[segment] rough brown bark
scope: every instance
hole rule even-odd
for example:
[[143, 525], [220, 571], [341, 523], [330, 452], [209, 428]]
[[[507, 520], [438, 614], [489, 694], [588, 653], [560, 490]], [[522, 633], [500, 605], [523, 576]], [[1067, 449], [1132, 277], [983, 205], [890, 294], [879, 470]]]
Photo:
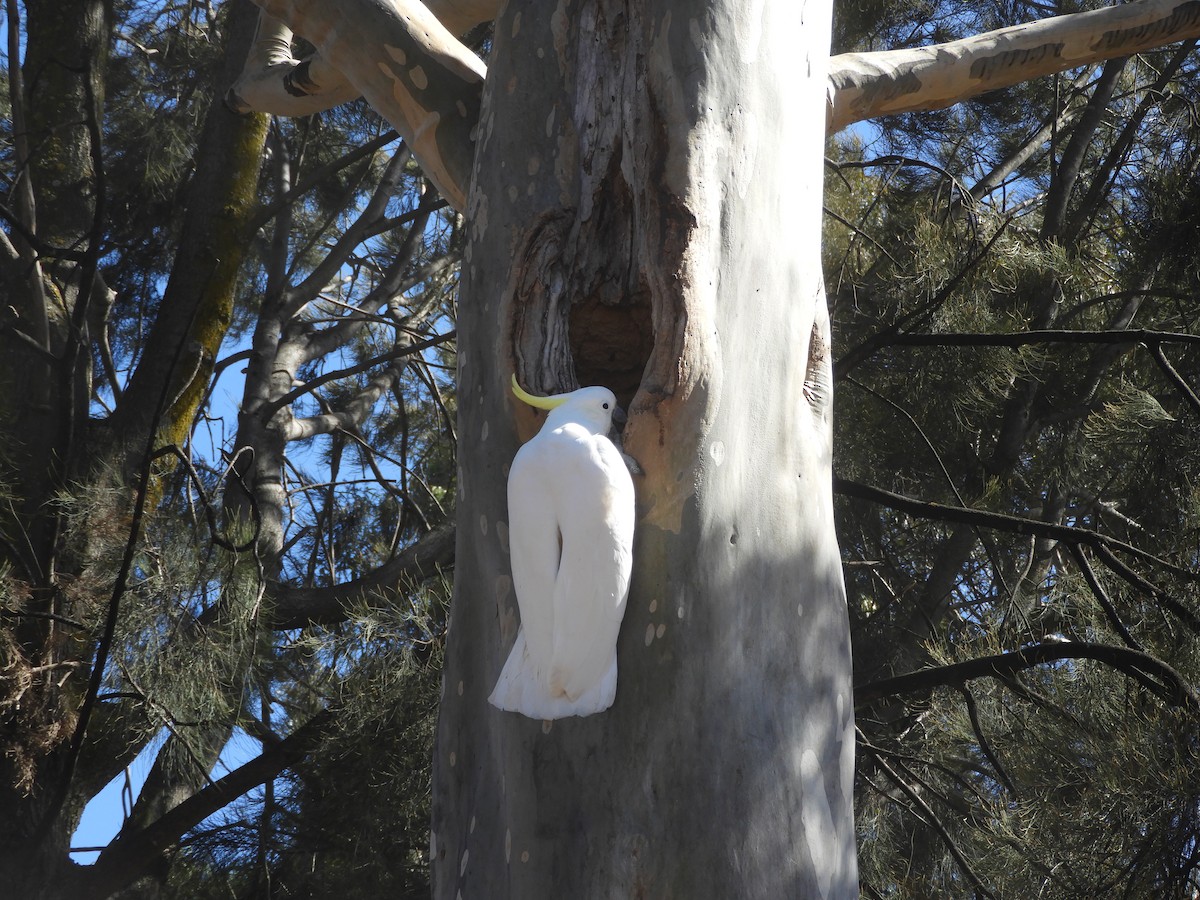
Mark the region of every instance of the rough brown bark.
[[[92, 225], [97, 205], [94, 137], [102, 102], [102, 73], [111, 27], [104, 2], [57, 3], [26, 2], [25, 59], [12, 94], [13, 118], [24, 127], [16, 140], [20, 182], [16, 195], [21, 223], [12, 237], [21, 251], [6, 272], [0, 333], [0, 478], [6, 498], [0, 513], [0, 569], [14, 574], [26, 587], [25, 596], [5, 597], [7, 610], [20, 603], [36, 615], [6, 620], [0, 639], [0, 833], [0, 884], [15, 895], [37, 900], [52, 896], [66, 856], [72, 818], [80, 809], [74, 802], [36, 844], [30, 838], [46, 819], [62, 769], [61, 747], [71, 736], [81, 684], [73, 655], [79, 650], [78, 633], [47, 614], [74, 615], [67, 586], [76, 572], [58, 557], [60, 514], [51, 501], [69, 484], [69, 470], [86, 406], [87, 355], [80, 359], [77, 309], [88, 297], [85, 260], [97, 257]], [[15, 2], [7, 7], [9, 29], [21, 28]], [[10, 53], [19, 49], [10, 32]]]
[[[512, 0], [498, 22], [482, 120], [459, 317], [460, 484], [456, 586], [435, 766], [434, 867], [436, 897], [849, 897], [857, 895], [851, 801], [853, 762], [848, 633], [829, 489], [828, 347], [818, 250], [822, 133], [808, 124], [822, 115], [829, 4], [712, 2], [693, 17], [677, 3], [560, 2], [552, 11], [528, 0]], [[551, 392], [585, 382], [606, 384], [631, 406], [624, 446], [641, 463], [633, 586], [620, 640], [617, 700], [605, 714], [541, 724], [485, 703], [518, 624], [507, 555], [505, 472], [519, 441], [533, 434], [539, 420], [510, 401], [505, 386], [513, 370], [532, 391]]]
[[[95, 772], [111, 772], [113, 745], [82, 731], [78, 715], [96, 648], [86, 629], [64, 623], [102, 619], [94, 596], [76, 585], [111, 580], [110, 570], [88, 571], [88, 537], [70, 543], [60, 538], [58, 491], [87, 493], [86, 485], [124, 498], [140, 462], [167, 379], [174, 375], [161, 440], [177, 440], [190, 424], [206, 383], [208, 368], [228, 325], [234, 280], [247, 244], [239, 227], [252, 209], [266, 117], [241, 117], [214, 107], [198, 150], [200, 162], [183, 242], [157, 324], [145, 346], [137, 376], [103, 434], [87, 433], [88, 383], [81, 383], [91, 357], [81, 309], [90, 288], [104, 286], [90, 276], [99, 250], [92, 218], [103, 195], [102, 170], [95, 151], [104, 58], [111, 38], [104, 3], [36, 5], [39, 22], [30, 21], [26, 64], [30, 121], [29, 154], [43, 154], [33, 179], [40, 252], [49, 252], [56, 265], [45, 267], [46, 353], [39, 353], [4, 329], [0, 369], [7, 435], [16, 435], [23, 508], [3, 524], [3, 552], [15, 547], [20, 577], [32, 587], [15, 627], [5, 633], [3, 651], [6, 687], [0, 733], [6, 751], [0, 778], [0, 881], [18, 897], [70, 897], [78, 869], [67, 856], [69, 838], [89, 794]], [[234, 37], [230, 79], [244, 55], [254, 8], [235, 2], [225, 24]], [[105, 534], [126, 524], [123, 499], [112, 508], [88, 510]], [[68, 749], [74, 739], [82, 742], [76, 769]], [[40, 296], [32, 290], [21, 297], [27, 307]]]
[[[109, 425], [114, 440], [144, 434], [169, 380], [162, 443], [181, 443], [205, 390], [218, 349], [232, 318], [235, 285], [248, 244], [248, 227], [257, 204], [256, 189], [268, 118], [263, 114], [239, 115], [215, 103], [209, 111], [197, 151], [197, 171], [188, 189], [188, 210], [177, 256], [147, 346]], [[217, 94], [235, 78], [250, 44], [257, 13], [248, 0], [232, 3], [225, 26], [230, 42], [223, 69], [218, 74]]]

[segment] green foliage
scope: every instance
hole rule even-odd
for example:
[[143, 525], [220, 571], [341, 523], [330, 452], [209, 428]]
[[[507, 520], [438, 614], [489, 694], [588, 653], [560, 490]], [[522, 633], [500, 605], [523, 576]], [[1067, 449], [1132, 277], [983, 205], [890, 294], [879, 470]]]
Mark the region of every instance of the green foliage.
[[[53, 381], [78, 387], [78, 415], [62, 415], [83, 448], [55, 477], [41, 502], [0, 491], [0, 717], [0, 796], [16, 810], [0, 833], [12, 847], [40, 824], [48, 797], [67, 786], [57, 828], [65, 842], [84, 803], [142, 752], [155, 762], [125, 832], [153, 826], [168, 808], [203, 789], [231, 735], [249, 735], [268, 752], [326, 709], [336, 710], [334, 725], [300, 765], [264, 775], [267, 785], [188, 834], [169, 861], [135, 860], [140, 872], [179, 896], [227, 896], [276, 886], [297, 896], [411, 896], [427, 891], [428, 775], [445, 618], [447, 556], [417, 573], [394, 574], [396, 559], [450, 520], [455, 492], [454, 308], [460, 220], [437, 199], [401, 142], [362, 101], [306, 119], [273, 121], [258, 181], [228, 197], [199, 175], [207, 167], [221, 173], [250, 145], [219, 99], [238, 12], [232, 4], [183, 5], [131, 2], [114, 3], [103, 69], [102, 166], [86, 189], [104, 192], [100, 240], [53, 261], [53, 278], [15, 305], [63, 314], [58, 286], [80, 279], [88, 253], [99, 263], [79, 373]], [[199, 406], [196, 418], [150, 432], [154, 409], [132, 408], [135, 378], [152, 361], [174, 358]], [[183, 289], [207, 297], [205, 280], [246, 253], [229, 316], [203, 307], [168, 340], [155, 327], [174, 314]], [[6, 90], [0, 156], [10, 194], [22, 166]], [[61, 841], [48, 850], [46, 870], [69, 880], [74, 874]], [[0, 435], [5, 459], [31, 456], [19, 428]], [[7, 397], [22, 422], [43, 415], [36, 397]], [[41, 515], [46, 553], [27, 552], [28, 534]], [[25, 290], [7, 257], [2, 288]], [[85, 741], [73, 748], [86, 703], [93, 703]], [[142, 517], [135, 513], [146, 465], [152, 466]], [[88, 677], [104, 656], [103, 676], [94, 695]], [[34, 91], [19, 98], [28, 113], [44, 96]], [[51, 211], [34, 224], [57, 235]], [[199, 279], [179, 279], [181, 259]], [[129, 553], [129, 577], [116, 583]]]
[[407, 611], [364, 611], [336, 633], [316, 630], [304, 633], [278, 653], [275, 665], [287, 672], [291, 688], [268, 699], [283, 719], [301, 719], [325, 702], [339, 705], [338, 727], [303, 764], [287, 771], [270, 787], [233, 806], [189, 836], [173, 869], [167, 896], [185, 898], [240, 896], [252, 893], [315, 898], [427, 897], [428, 891], [429, 764], [440, 683], [440, 632], [447, 585], [424, 595]]
[[[838, 350], [835, 467], [842, 476], [923, 500], [1100, 532], [1159, 559], [1119, 550], [1114, 562], [1082, 544], [1086, 570], [1068, 539], [949, 522], [933, 506], [920, 516], [841, 497], [838, 510], [859, 682], [1040, 646], [1098, 645], [1158, 659], [1185, 685], [1200, 684], [1196, 442], [1200, 409], [1182, 386], [1200, 383], [1200, 345], [1193, 297], [1198, 285], [1188, 205], [1200, 136], [1178, 101], [1200, 89], [1195, 60], [1167, 51], [1126, 63], [1114, 98], [1087, 137], [1077, 179], [1065, 183], [1060, 167], [1079, 117], [1063, 120], [1010, 171], [1005, 164], [1056, 112], [1085, 105], [1095, 73], [1074, 73], [1018, 86], [938, 114], [895, 117], [834, 145], [827, 179], [825, 264]], [[901, 694], [861, 707], [857, 810], [863, 895], [870, 897], [1185, 897], [1196, 890], [1200, 787], [1194, 709], [1114, 656], [1033, 665], [1014, 674]], [[1018, 5], [958, 7], [965, 29], [1001, 15], [998, 25], [1033, 16]], [[1162, 343], [1087, 341], [1086, 334], [1129, 328], [1170, 334]], [[915, 21], [917, 6], [890, 9], [893, 21]], [[1005, 345], [1028, 331], [1068, 332]], [[1065, 197], [1061, 227], [1046, 211]]]

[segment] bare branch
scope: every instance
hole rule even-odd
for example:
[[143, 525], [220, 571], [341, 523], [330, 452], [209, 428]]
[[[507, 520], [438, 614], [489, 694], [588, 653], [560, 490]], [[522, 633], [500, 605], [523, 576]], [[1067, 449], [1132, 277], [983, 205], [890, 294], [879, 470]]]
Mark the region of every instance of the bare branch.
[[1108, 566], [1114, 550], [1119, 551], [1191, 582], [1200, 582], [1200, 573], [1177, 565], [1125, 542], [1093, 530], [1005, 514], [961, 507], [955, 507], [896, 494], [877, 487], [856, 482], [834, 475], [834, 493], [866, 500], [923, 518], [959, 523], [1069, 543], [1081, 544], [1094, 548]]
[[398, 136], [394, 130], [388, 129], [373, 139], [356, 147], [350, 152], [307, 173], [301, 182], [289, 187], [283, 195], [275, 199], [268, 205], [262, 208], [250, 226], [250, 230], [256, 230], [264, 226], [284, 207], [320, 185], [328, 182], [330, 176], [371, 155], [397, 140]]
[[[394, 299], [420, 284], [425, 284], [428, 288], [438, 276], [446, 276], [462, 256], [457, 250], [448, 252], [411, 272], [407, 278], [402, 278], [412, 260], [406, 258], [406, 251], [402, 248], [382, 279], [358, 305], [354, 311], [341, 317], [337, 323], [310, 334], [303, 350], [303, 360], [310, 361], [323, 357], [352, 339], [375, 315], [371, 312], [391, 303]], [[420, 318], [427, 319], [427, 315]]]
[[1167, 332], [1144, 329], [1118, 329], [1094, 331], [1044, 329], [1009, 333], [915, 333], [896, 334], [889, 341], [890, 345], [918, 346], [995, 347], [1013, 348], [1046, 343], [1100, 344], [1141, 344], [1152, 346], [1165, 343], [1200, 345], [1200, 335], [1180, 332]]
[[1200, 3], [1195, 0], [1142, 0], [1096, 10], [1017, 25], [951, 42], [914, 49], [836, 55], [830, 59], [828, 129], [832, 134], [855, 122], [884, 115], [942, 108], [998, 88], [1116, 57], [1126, 56], [1200, 36]]
[[327, 587], [312, 588], [275, 585], [267, 590], [272, 602], [270, 609], [270, 625], [276, 629], [285, 630], [320, 624], [327, 625], [345, 621], [357, 606], [384, 606], [400, 597], [405, 586], [414, 584], [453, 564], [455, 552], [455, 530], [453, 526], [445, 526], [427, 533], [395, 557], [371, 573], [353, 581]]
[[122, 833], [101, 855], [82, 881], [80, 897], [99, 900], [132, 883], [145, 874], [165, 850], [177, 842], [186, 832], [248, 791], [274, 778], [279, 772], [302, 761], [318, 742], [335, 720], [336, 712], [326, 708], [277, 744], [173, 808], [147, 827], [129, 834]]
[[406, 345], [367, 360], [357, 365], [327, 373], [311, 380], [263, 406], [256, 412], [263, 421], [268, 421], [274, 414], [300, 397], [331, 381], [363, 373], [380, 364], [414, 354], [454, 339], [457, 331], [452, 330], [444, 334], [413, 344]]
[[1200, 697], [1193, 686], [1176, 670], [1164, 662], [1148, 654], [1128, 648], [1087, 642], [1065, 641], [1032, 645], [1019, 650], [921, 670], [856, 686], [855, 691], [855, 705], [860, 706], [902, 694], [926, 691], [936, 687], [960, 686], [970, 680], [983, 677], [1005, 679], [1019, 672], [1052, 662], [1073, 659], [1089, 659], [1104, 663], [1127, 674], [1168, 703], [1200, 712]]
[[[373, 233], [373, 229], [385, 218], [387, 204], [395, 195], [411, 156], [410, 150], [402, 144], [391, 157], [385, 171], [365, 207], [352, 224], [342, 232], [321, 261], [301, 283], [287, 290], [282, 313], [284, 317], [294, 316], [308, 303], [314, 300], [341, 268], [357, 247]], [[415, 221], [414, 228], [420, 231], [431, 210], [424, 200], [416, 209], [394, 220], [397, 225]], [[407, 263], [402, 254], [396, 264]]]
[[[474, 157], [474, 131], [478, 122], [485, 68], [481, 60], [462, 44], [420, 0], [345, 0], [336, 4], [313, 0], [255, 0], [262, 9], [316, 46], [327, 81], [339, 72], [406, 140], [429, 178], [455, 209], [464, 210]], [[312, 63], [308, 63], [308, 77], [312, 77]], [[282, 56], [277, 45], [274, 57]]]

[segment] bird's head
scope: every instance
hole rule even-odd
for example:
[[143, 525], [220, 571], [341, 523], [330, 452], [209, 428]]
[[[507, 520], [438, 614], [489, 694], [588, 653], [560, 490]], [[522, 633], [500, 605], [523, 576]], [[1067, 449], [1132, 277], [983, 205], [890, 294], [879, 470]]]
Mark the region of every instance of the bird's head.
[[579, 423], [595, 434], [608, 435], [615, 415], [619, 424], [624, 421], [624, 414], [617, 405], [615, 395], [606, 388], [598, 386], [585, 387], [568, 393], [540, 397], [524, 392], [513, 373], [512, 386], [514, 394], [525, 403], [550, 412], [546, 424], [552, 427], [569, 422]]

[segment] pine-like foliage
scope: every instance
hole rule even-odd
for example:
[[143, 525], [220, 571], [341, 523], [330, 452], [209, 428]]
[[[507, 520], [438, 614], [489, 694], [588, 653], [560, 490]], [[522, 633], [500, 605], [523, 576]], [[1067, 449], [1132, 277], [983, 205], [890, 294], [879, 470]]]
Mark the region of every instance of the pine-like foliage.
[[[1195, 733], [1200, 641], [1196, 438], [1200, 437], [1200, 342], [1195, 304], [1197, 251], [1185, 206], [1200, 157], [1200, 135], [1189, 111], [1200, 87], [1195, 57], [1174, 49], [1026, 84], [938, 113], [896, 117], [843, 136], [832, 147], [827, 183], [826, 269], [837, 345], [839, 522], [854, 633], [860, 736], [857, 807], [863, 896], [872, 897], [1192, 897], [1200, 874], [1200, 770]], [[968, 32], [1030, 18], [1030, 10], [969, 5], [944, 19], [925, 9], [920, 20]], [[889, 11], [899, 33], [917, 8]], [[1143, 337], [1119, 339], [1111, 331], [1141, 329]], [[855, 23], [843, 20], [843, 40], [853, 43]], [[949, 515], [944, 507], [968, 507], [974, 516]]]
[[[427, 890], [430, 743], [439, 687], [455, 491], [454, 314], [461, 221], [431, 189], [402, 141], [361, 101], [302, 120], [233, 117], [219, 97], [242, 64], [256, 14], [250, 4], [95, 3], [91, 132], [95, 231], [77, 245], [61, 249], [50, 202], [39, 209], [40, 295], [27, 282], [29, 262], [5, 258], [3, 328], [26, 329], [14, 316], [42, 297], [52, 317], [69, 318], [90, 262], [95, 273], [68, 429], [70, 466], [53, 471], [42, 503], [29, 494], [27, 433], [0, 429], [0, 804], [6, 807], [0, 873], [12, 872], [30, 839], [46, 877], [20, 882], [54, 896], [77, 895], [67, 843], [86, 803], [123, 769], [150, 773], [138, 797], [126, 796], [122, 836], [95, 864], [137, 871], [136, 896], [416, 896]], [[0, 141], [6, 222], [25, 212], [21, 171], [59, 136], [15, 133], [10, 98], [30, 122], [57, 98], [49, 74], [12, 62], [27, 90], [4, 93]], [[181, 801], [201, 794], [246, 759], [263, 768], [255, 789], [159, 849], [109, 863]], [[26, 61], [77, 48], [46, 48], [12, 3], [5, 21]], [[249, 153], [258, 175], [247, 188], [222, 186], [221, 176]], [[5, 422], [28, 422], [39, 399], [4, 393]], [[158, 359], [169, 365], [134, 409], [140, 372]], [[183, 302], [196, 303], [178, 334], [162, 328]], [[241, 271], [221, 274], [232, 254]], [[206, 239], [214, 217], [225, 231]]]

